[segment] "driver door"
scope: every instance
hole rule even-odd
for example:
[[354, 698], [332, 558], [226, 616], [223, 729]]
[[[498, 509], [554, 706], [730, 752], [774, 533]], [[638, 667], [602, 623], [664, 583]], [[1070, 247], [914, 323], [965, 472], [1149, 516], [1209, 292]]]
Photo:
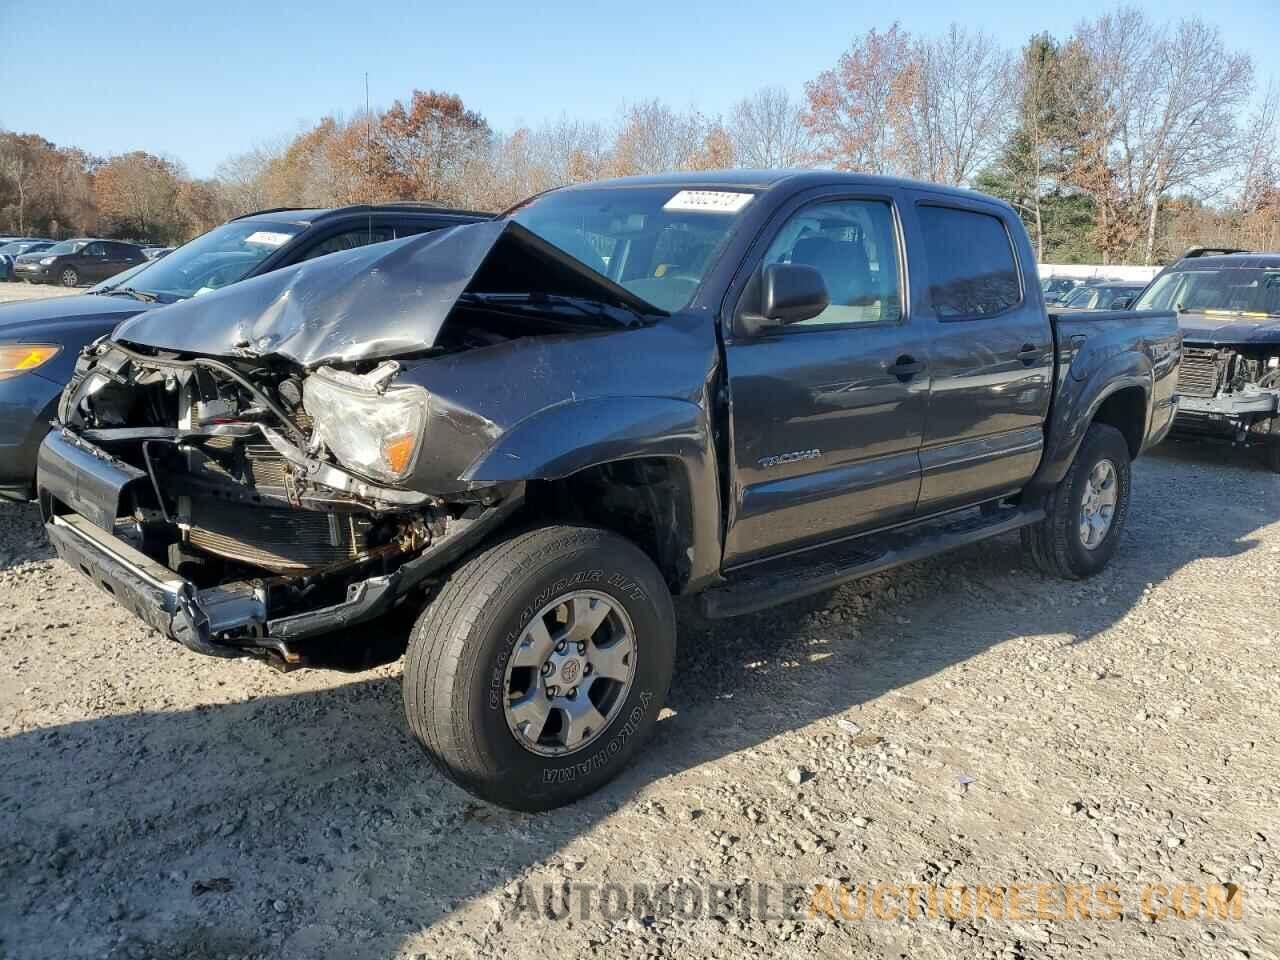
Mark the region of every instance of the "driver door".
[[896, 195], [880, 196], [833, 196], [796, 204], [773, 233], [751, 272], [770, 262], [805, 263], [822, 273], [832, 303], [816, 317], [749, 337], [734, 332], [725, 339], [731, 414], [733, 493], [724, 562], [732, 567], [911, 519], [921, 487], [920, 449], [929, 387], [927, 340], [911, 322]]

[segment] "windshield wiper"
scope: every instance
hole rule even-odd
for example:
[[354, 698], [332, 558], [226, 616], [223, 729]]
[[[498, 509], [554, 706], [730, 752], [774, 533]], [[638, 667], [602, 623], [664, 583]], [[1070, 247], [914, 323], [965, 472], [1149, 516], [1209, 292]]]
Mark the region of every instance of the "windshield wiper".
[[159, 300], [158, 296], [149, 292], [138, 290], [132, 287], [118, 287], [100, 292], [106, 295], [121, 295], [128, 296], [141, 301], [149, 303], [153, 303]]

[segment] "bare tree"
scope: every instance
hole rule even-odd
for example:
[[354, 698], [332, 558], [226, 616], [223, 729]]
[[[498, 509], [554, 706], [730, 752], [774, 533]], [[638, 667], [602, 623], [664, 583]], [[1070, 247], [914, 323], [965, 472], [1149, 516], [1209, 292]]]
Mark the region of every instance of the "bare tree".
[[1239, 181], [1241, 188], [1237, 204], [1243, 211], [1250, 212], [1257, 210], [1280, 190], [1280, 83], [1273, 78], [1247, 120], [1239, 138], [1243, 160], [1240, 166]]
[[1154, 258], [1157, 221], [1162, 198], [1175, 189], [1204, 198], [1223, 189], [1224, 181], [1217, 175], [1231, 167], [1237, 155], [1235, 115], [1252, 90], [1253, 66], [1250, 56], [1227, 51], [1219, 30], [1198, 19], [1180, 21], [1172, 31], [1155, 25], [1141, 10], [1127, 7], [1077, 27], [1077, 35], [1097, 66], [1112, 124], [1108, 155], [1126, 195], [1130, 220], [1146, 219], [1144, 261], [1150, 264]]
[[283, 156], [287, 147], [286, 143], [275, 142], [260, 144], [242, 153], [232, 155], [217, 166], [214, 177], [219, 185], [222, 206], [226, 216], [234, 216], [265, 208], [271, 205], [268, 176], [271, 166]]
[[793, 99], [784, 87], [763, 87], [737, 103], [732, 113], [728, 128], [736, 161], [744, 166], [763, 169], [802, 167], [811, 163], [813, 152], [808, 129], [803, 120], [804, 113], [802, 105]]
[[691, 168], [703, 147], [709, 124], [697, 111], [681, 113], [659, 100], [655, 99], [624, 106], [612, 152], [612, 172], [619, 176], [653, 173]]
[[898, 155], [907, 173], [920, 179], [956, 185], [967, 185], [978, 170], [998, 153], [1015, 118], [1013, 73], [1010, 56], [986, 32], [970, 32], [954, 23], [942, 37], [917, 41], [905, 76], [909, 94], [895, 122], [898, 129]]
[[531, 143], [548, 169], [549, 186], [589, 181], [604, 176], [608, 170], [609, 156], [606, 133], [599, 123], [577, 120], [562, 114], [558, 119], [545, 123], [534, 132]]

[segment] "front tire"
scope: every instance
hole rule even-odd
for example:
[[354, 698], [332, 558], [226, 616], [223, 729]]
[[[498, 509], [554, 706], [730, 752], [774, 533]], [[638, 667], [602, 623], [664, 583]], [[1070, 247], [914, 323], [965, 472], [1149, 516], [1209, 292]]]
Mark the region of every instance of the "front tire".
[[667, 694], [674, 662], [676, 628], [670, 593], [657, 568], [634, 544], [608, 531], [591, 527], [549, 526], [522, 533], [483, 551], [456, 568], [420, 617], [411, 635], [402, 684], [408, 727], [441, 771], [477, 798], [527, 812], [549, 810], [585, 796], [619, 774], [652, 731]]
[[1267, 464], [1273, 472], [1280, 473], [1280, 416], [1276, 416], [1270, 420], [1269, 436], [1265, 437], [1266, 447], [1265, 455]]
[[79, 285], [80, 279], [77, 271], [73, 268], [66, 268], [61, 272], [60, 277], [61, 284], [65, 287], [75, 287]]
[[1117, 429], [1105, 424], [1095, 423], [1090, 426], [1067, 474], [1049, 496], [1044, 520], [1021, 531], [1023, 545], [1041, 572], [1066, 579], [1083, 579], [1100, 572], [1114, 555], [1128, 514], [1131, 486], [1130, 455], [1127, 441]]

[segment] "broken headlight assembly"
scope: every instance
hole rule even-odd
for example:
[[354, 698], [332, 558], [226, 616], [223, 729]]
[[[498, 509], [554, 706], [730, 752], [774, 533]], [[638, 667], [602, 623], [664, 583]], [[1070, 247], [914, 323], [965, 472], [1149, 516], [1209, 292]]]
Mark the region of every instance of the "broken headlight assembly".
[[386, 385], [399, 366], [388, 362], [365, 376], [323, 367], [307, 378], [303, 385], [303, 408], [314, 423], [314, 442], [319, 441], [347, 468], [374, 479], [393, 482], [403, 480], [412, 472], [420, 447], [428, 410], [428, 394], [422, 387], [408, 385]]

